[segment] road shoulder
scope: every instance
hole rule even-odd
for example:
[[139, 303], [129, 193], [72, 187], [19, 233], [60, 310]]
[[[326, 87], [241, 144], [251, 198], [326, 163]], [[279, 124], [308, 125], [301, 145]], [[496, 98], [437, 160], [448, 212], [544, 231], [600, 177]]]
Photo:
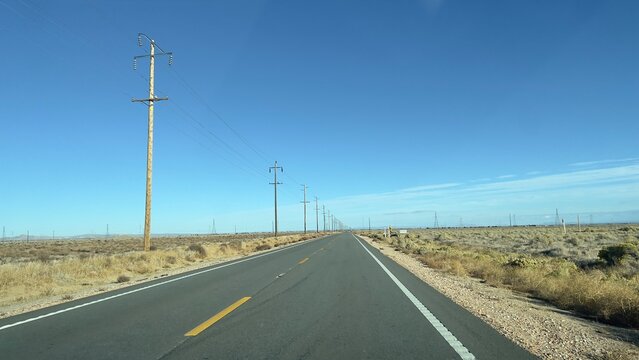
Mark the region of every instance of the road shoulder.
[[358, 236], [386, 256], [424, 281], [458, 304], [467, 309], [507, 337], [532, 353], [544, 359], [629, 359], [639, 357], [639, 348], [631, 342], [639, 343], [639, 331], [617, 328], [574, 317], [571, 314], [505, 289], [492, 287], [470, 277], [459, 277], [443, 273], [427, 267], [413, 257], [364, 236]]

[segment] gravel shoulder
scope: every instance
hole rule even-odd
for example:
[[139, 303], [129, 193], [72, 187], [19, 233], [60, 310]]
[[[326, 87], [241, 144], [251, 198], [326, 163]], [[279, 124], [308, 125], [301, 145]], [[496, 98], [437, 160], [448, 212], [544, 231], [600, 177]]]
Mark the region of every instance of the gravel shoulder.
[[427, 267], [413, 257], [364, 236], [359, 236], [388, 257], [411, 272], [455, 302], [467, 309], [513, 341], [543, 359], [639, 359], [639, 331], [609, 326], [577, 317], [568, 312], [552, 307], [545, 303], [507, 289], [493, 287], [473, 278], [450, 275]]

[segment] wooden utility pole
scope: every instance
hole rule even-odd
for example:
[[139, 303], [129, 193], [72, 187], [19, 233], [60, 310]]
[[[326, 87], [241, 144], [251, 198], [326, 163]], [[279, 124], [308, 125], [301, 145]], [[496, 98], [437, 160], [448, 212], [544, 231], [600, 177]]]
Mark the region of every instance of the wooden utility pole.
[[322, 206], [323, 212], [323, 231], [326, 232], [326, 214], [325, 205]]
[[274, 166], [269, 168], [269, 172], [273, 172], [274, 174], [274, 182], [269, 184], [275, 185], [274, 186], [274, 236], [277, 237], [278, 233], [278, 221], [277, 200], [277, 185], [283, 183], [278, 182], [277, 179], [277, 174], [278, 168], [282, 173], [283, 171], [283, 167], [277, 165], [277, 161], [275, 161]]
[[315, 197], [316, 209], [316, 233], [319, 233], [319, 214], [318, 199], [316, 195]]
[[[149, 55], [134, 56], [134, 70], [136, 67], [137, 58], [149, 57], [150, 61], [149, 74], [149, 96], [145, 99], [132, 99], [133, 102], [141, 102], [146, 104], [148, 108], [148, 130], [147, 153], [146, 182], [145, 222], [144, 225], [144, 241], [143, 245], [145, 251], [149, 251], [151, 245], [150, 241], [151, 225], [151, 210], [152, 188], [152, 169], [153, 147], [153, 126], [154, 104], [157, 101], [168, 100], [168, 97], [161, 98], [155, 97], [154, 90], [154, 76], [155, 56], [164, 55], [169, 55], [169, 65], [172, 65], [172, 53], [163, 51], [155, 42], [145, 34], [138, 33], [138, 45], [142, 47], [142, 37], [146, 38], [150, 44], [150, 50]], [[155, 51], [156, 47], [160, 52], [156, 55]]]
[[306, 235], [307, 231], [307, 203], [309, 203], [310, 202], [306, 200], [306, 192], [307, 188], [308, 188], [306, 184], [302, 184], [304, 196], [303, 197], [303, 202], [302, 200], [304, 211], [304, 232]]

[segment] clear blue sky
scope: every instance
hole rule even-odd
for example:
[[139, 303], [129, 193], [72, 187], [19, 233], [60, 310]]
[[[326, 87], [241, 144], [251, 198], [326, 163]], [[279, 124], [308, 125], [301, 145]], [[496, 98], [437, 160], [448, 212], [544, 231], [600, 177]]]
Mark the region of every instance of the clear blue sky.
[[[268, 168], [274, 159], [284, 166], [280, 195], [282, 231], [302, 228], [301, 182], [309, 185], [309, 198], [315, 196], [346, 223], [357, 228], [372, 219], [373, 225], [429, 226], [438, 210], [440, 225], [473, 224], [506, 224], [509, 213], [516, 213], [520, 222], [542, 222], [558, 208], [572, 221], [574, 216], [617, 212], [611, 220], [639, 221], [639, 10], [638, 1], [328, 1], [64, 1], [0, 0], [0, 84], [0, 222], [10, 234], [64, 234], [103, 233], [108, 222], [113, 233], [137, 233], [143, 221], [146, 144], [146, 107], [129, 99], [147, 96], [148, 63], [140, 60], [137, 71], [132, 70], [132, 56], [146, 53], [137, 46], [136, 34], [143, 31], [176, 55], [172, 67], [159, 57], [156, 68], [157, 95], [171, 97], [156, 106], [153, 211], [153, 232], [207, 232], [214, 217], [218, 232], [271, 230], [273, 193]], [[314, 213], [309, 210], [309, 227], [314, 227]], [[220, 119], [243, 137], [237, 136]]]

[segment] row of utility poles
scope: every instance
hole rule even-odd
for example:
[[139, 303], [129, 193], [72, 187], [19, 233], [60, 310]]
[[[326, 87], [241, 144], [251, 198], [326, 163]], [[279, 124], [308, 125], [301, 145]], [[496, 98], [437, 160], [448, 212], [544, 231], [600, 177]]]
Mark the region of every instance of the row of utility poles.
[[[277, 161], [275, 161], [273, 166], [269, 167], [269, 173], [273, 173], [274, 179], [270, 184], [274, 186], [274, 223], [273, 228], [274, 236], [278, 237], [278, 209], [277, 186], [284, 183], [279, 182], [277, 178], [278, 172], [283, 173], [283, 167], [278, 165]], [[344, 230], [345, 226], [343, 222], [330, 213], [330, 211], [325, 209], [325, 205], [322, 205], [323, 227], [323, 231], [327, 231], [327, 216], [328, 218], [328, 231]], [[308, 231], [307, 226], [307, 204], [311, 203], [307, 199], [307, 191], [308, 187], [307, 184], [301, 184], [303, 193], [303, 199], [301, 202], [303, 205], [303, 226], [305, 235]], [[315, 198], [316, 231], [318, 234], [320, 230], [319, 225], [319, 205], [318, 198], [316, 195]]]
[[[134, 70], [137, 69], [137, 60], [143, 58], [149, 58], [149, 90], [148, 97], [140, 99], [132, 99], [133, 102], [139, 102], [147, 105], [148, 111], [147, 156], [146, 180], [145, 217], [143, 246], [145, 251], [149, 251], [151, 244], [151, 213], [152, 189], [153, 136], [154, 104], [158, 101], [168, 100], [168, 97], [156, 97], [154, 90], [154, 86], [155, 56], [168, 56], [170, 66], [172, 63], [173, 52], [165, 51], [159, 47], [155, 41], [143, 33], [138, 33], [138, 46], [142, 47], [142, 40], [145, 39], [149, 42], [149, 53], [145, 55], [139, 55], [134, 57]], [[274, 166], [268, 168], [274, 175], [274, 181], [271, 183], [274, 187], [274, 219], [273, 232], [276, 237], [278, 233], [277, 189], [277, 185], [283, 184], [277, 180], [277, 174], [283, 172], [283, 168], [275, 161]], [[340, 220], [329, 214], [329, 228], [331, 231], [344, 229], [344, 225]], [[307, 185], [303, 185], [304, 197], [302, 202], [304, 206], [304, 233], [307, 233], [307, 218], [306, 205], [310, 202], [306, 200], [306, 195]], [[317, 197], [315, 197], [316, 207], [316, 232], [319, 232], [319, 210]], [[324, 220], [324, 231], [326, 231], [326, 214], [322, 205]], [[215, 224], [211, 229], [215, 232]]]

